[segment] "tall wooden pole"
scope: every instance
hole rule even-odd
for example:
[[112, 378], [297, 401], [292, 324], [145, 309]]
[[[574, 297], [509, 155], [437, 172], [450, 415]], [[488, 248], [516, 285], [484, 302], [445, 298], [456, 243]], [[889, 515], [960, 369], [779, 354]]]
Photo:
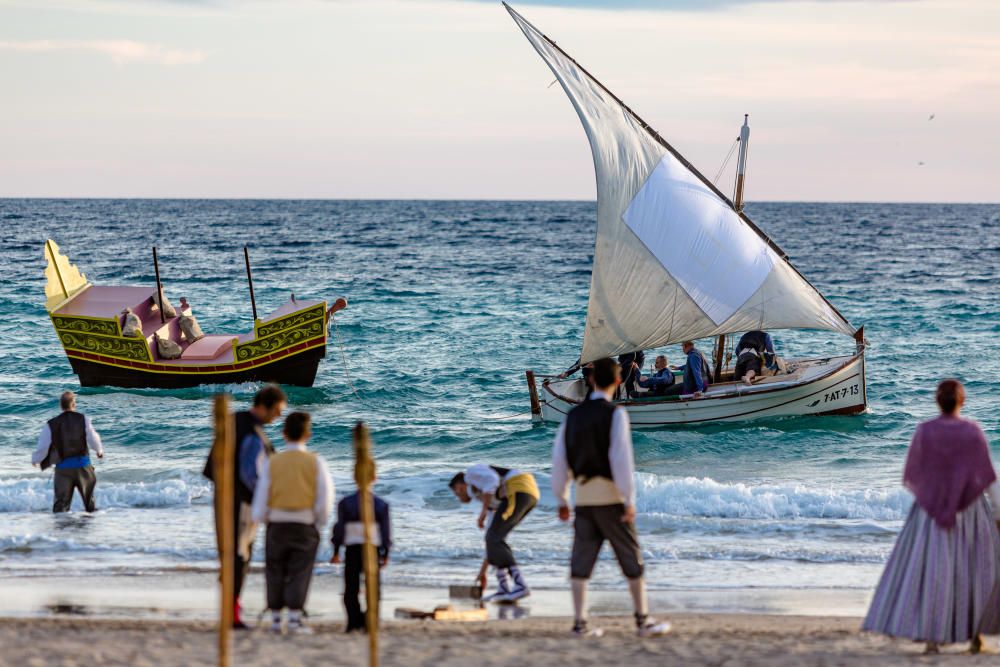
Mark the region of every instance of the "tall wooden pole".
[[235, 577], [234, 564], [235, 546], [234, 497], [235, 469], [235, 433], [233, 417], [229, 413], [228, 396], [220, 393], [214, 398], [214, 443], [212, 449], [215, 489], [215, 502], [216, 528], [219, 534], [220, 580], [220, 615], [218, 645], [219, 667], [231, 667], [231, 636], [234, 614], [234, 595]]
[[244, 251], [246, 271], [247, 275], [251, 301], [254, 323], [258, 320], [257, 313], [251, 268], [247, 246], [244, 246]]
[[374, 507], [371, 489], [375, 476], [375, 465], [371, 453], [371, 447], [368, 429], [364, 422], [359, 421], [355, 427], [353, 436], [356, 462], [355, 469], [355, 478], [358, 488], [361, 520], [364, 528], [363, 563], [365, 577], [367, 606], [366, 613], [366, 626], [369, 642], [369, 667], [378, 667], [378, 617], [379, 603], [377, 555], [372, 533], [375, 524]]
[[158, 260], [156, 247], [154, 245], [153, 250], [154, 269], [157, 287], [157, 303], [160, 314], [161, 324], [165, 323], [165, 311], [163, 299], [163, 293], [158, 264]]

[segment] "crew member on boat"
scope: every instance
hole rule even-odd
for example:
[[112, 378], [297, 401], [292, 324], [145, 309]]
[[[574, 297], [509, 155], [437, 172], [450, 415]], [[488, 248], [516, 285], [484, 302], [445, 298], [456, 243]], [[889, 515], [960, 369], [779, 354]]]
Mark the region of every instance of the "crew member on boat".
[[658, 355], [654, 362], [654, 366], [655, 372], [649, 376], [640, 376], [637, 383], [639, 387], [648, 390], [647, 395], [656, 396], [665, 394], [669, 388], [675, 384], [675, 377], [668, 365], [668, 358], [664, 355]]
[[706, 391], [711, 382], [710, 378], [711, 368], [707, 358], [695, 345], [694, 341], [685, 341], [682, 345], [682, 349], [686, 357], [686, 363], [677, 370], [683, 370], [682, 383], [676, 384], [665, 391], [664, 395], [699, 395]]
[[[236, 545], [234, 556], [234, 593], [235, 599], [233, 627], [237, 629], [249, 629], [241, 618], [240, 595], [250, 561], [257, 528], [252, 516], [252, 501], [257, 482], [265, 461], [275, 450], [262, 427], [279, 418], [287, 405], [287, 397], [277, 385], [267, 385], [256, 393], [251, 410], [238, 412], [234, 415], [235, 427], [235, 464], [236, 468], [234, 514]], [[214, 481], [213, 457], [210, 453], [203, 471], [204, 476]], [[220, 555], [222, 550], [219, 516], [216, 516], [216, 533]]]
[[734, 372], [734, 379], [743, 381], [751, 385], [755, 377], [761, 375], [764, 367], [773, 370], [777, 369], [777, 360], [772, 339], [768, 333], [760, 330], [746, 332], [741, 338], [736, 346], [736, 364]]
[[632, 596], [637, 633], [642, 637], [669, 633], [670, 624], [656, 622], [648, 614], [643, 560], [635, 526], [636, 517], [633, 449], [628, 415], [624, 408], [616, 406], [611, 401], [620, 382], [620, 368], [611, 358], [594, 361], [593, 378], [594, 390], [587, 399], [572, 409], [559, 429], [553, 445], [551, 486], [558, 503], [558, 517], [564, 522], [570, 520], [569, 489], [571, 482], [576, 481], [574, 536], [570, 566], [574, 614], [573, 634], [580, 637], [600, 636], [601, 630], [588, 627], [586, 597], [588, 583], [604, 542], [610, 542]]
[[517, 565], [513, 552], [506, 540], [511, 531], [533, 510], [541, 496], [534, 475], [522, 471], [483, 464], [476, 464], [454, 476], [449, 483], [451, 490], [462, 503], [469, 503], [474, 496], [482, 502], [482, 508], [477, 522], [480, 529], [484, 529], [488, 514], [492, 512], [493, 516], [485, 536], [486, 556], [476, 581], [485, 590], [487, 569], [491, 565], [495, 568], [498, 590], [486, 599], [498, 602], [512, 602], [527, 596], [530, 592]]
[[645, 354], [643, 350], [636, 351], [622, 354], [618, 356], [618, 361], [621, 371], [622, 385], [625, 395], [630, 398], [637, 394], [637, 384], [645, 358]]
[[32, 456], [32, 463], [44, 470], [55, 465], [53, 513], [69, 512], [75, 490], [79, 493], [86, 512], [95, 512], [94, 492], [96, 485], [96, 475], [90, 460], [88, 448], [94, 452], [98, 458], [103, 458], [104, 452], [102, 441], [88, 417], [76, 410], [76, 394], [68, 390], [60, 396], [61, 414], [49, 420], [41, 431], [36, 449]]

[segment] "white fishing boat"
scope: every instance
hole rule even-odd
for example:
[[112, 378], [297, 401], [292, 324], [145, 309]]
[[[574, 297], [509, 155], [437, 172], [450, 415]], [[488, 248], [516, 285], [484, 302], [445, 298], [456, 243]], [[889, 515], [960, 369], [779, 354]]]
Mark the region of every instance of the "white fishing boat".
[[[702, 394], [656, 397], [635, 396], [618, 402], [628, 409], [633, 425], [647, 427], [795, 415], [858, 414], [867, 408], [864, 328], [855, 328], [789, 261], [787, 254], [745, 215], [742, 209], [749, 131], [746, 120], [741, 130], [735, 194], [731, 200], [633, 111], [545, 35], [504, 2], [515, 22], [554, 74], [576, 110], [591, 145], [597, 181], [597, 230], [590, 291], [579, 364], [691, 340], [714, 339], [714, 383]], [[734, 380], [726, 343], [737, 332], [778, 329], [830, 330], [853, 338], [852, 352], [818, 358], [787, 359], [781, 373], [759, 378], [751, 385]], [[533, 420], [558, 421], [588, 394], [583, 379], [526, 372]]]

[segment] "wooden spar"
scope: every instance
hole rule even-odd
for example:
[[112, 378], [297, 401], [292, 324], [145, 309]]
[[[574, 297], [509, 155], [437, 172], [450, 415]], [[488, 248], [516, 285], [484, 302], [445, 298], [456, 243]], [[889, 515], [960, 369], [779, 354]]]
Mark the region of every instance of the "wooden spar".
[[251, 301], [254, 323], [258, 319], [253, 285], [251, 268], [247, 246], [244, 246], [245, 263]]
[[69, 294], [59, 268], [55, 253], [51, 247], [52, 241], [47, 239], [46, 245], [52, 265], [55, 271], [62, 290], [66, 299], [69, 299]]
[[161, 324], [165, 323], [165, 312], [162, 287], [158, 265], [158, 260], [156, 247], [154, 245], [153, 250], [154, 269], [157, 287], [157, 303], [160, 315]]
[[[744, 123], [740, 130], [739, 143], [739, 154], [737, 164], [735, 192], [733, 202], [734, 209], [741, 214], [744, 207], [745, 179], [749, 137], [748, 114], [744, 115]], [[717, 337], [714, 353], [714, 372], [713, 376], [716, 383], [720, 382], [724, 360], [726, 340], [726, 335], [722, 334]]]
[[526, 370], [525, 374], [529, 392], [532, 417], [538, 416], [540, 417], [542, 413], [538, 392], [535, 380], [535, 376], [533, 370]]
[[235, 454], [235, 437], [233, 417], [229, 413], [228, 396], [220, 393], [214, 397], [214, 441], [212, 452], [215, 486], [214, 502], [215, 506], [216, 527], [219, 537], [220, 579], [220, 608], [218, 646], [218, 663], [220, 667], [231, 667], [231, 637], [234, 615], [234, 591], [235, 579], [234, 564], [235, 542], [234, 508]]
[[358, 489], [361, 520], [364, 532], [363, 557], [363, 566], [365, 578], [366, 598], [366, 627], [369, 643], [369, 667], [378, 667], [378, 650], [379, 577], [376, 548], [373, 543], [373, 530], [375, 522], [373, 500], [371, 490], [375, 477], [375, 465], [371, 455], [371, 445], [368, 429], [364, 422], [358, 421], [355, 427], [353, 435], [355, 454], [355, 479]]
[[749, 136], [748, 114], [745, 114], [744, 123], [740, 130], [739, 155], [737, 164], [736, 185], [735, 194], [733, 204], [737, 212], [742, 212], [744, 205], [744, 188]]
[[726, 340], [726, 334], [722, 334], [718, 336], [715, 347], [713, 356], [714, 368], [713, 378], [715, 383], [721, 382], [722, 366], [724, 359]]

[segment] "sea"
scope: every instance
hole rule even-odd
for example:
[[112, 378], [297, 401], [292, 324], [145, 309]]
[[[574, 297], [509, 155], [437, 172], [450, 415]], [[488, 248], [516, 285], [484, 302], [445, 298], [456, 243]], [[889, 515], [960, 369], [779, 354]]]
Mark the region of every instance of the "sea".
[[[44, 241], [53, 238], [94, 284], [154, 285], [152, 246], [157, 248], [165, 291], [174, 302], [186, 296], [206, 333], [250, 331], [253, 319], [241, 252], [249, 247], [258, 309], [265, 315], [290, 298], [347, 298], [351, 305], [337, 317], [313, 388], [287, 387], [291, 409], [311, 412], [315, 423], [311, 446], [329, 462], [338, 498], [352, 491], [351, 427], [361, 419], [370, 427], [378, 466], [378, 493], [391, 504], [395, 548], [384, 579], [387, 590], [471, 583], [484, 551], [475, 508], [458, 504], [446, 486], [451, 475], [472, 463], [483, 462], [535, 472], [544, 493], [540, 504], [510, 538], [528, 582], [537, 592], [566, 590], [571, 529], [558, 521], [548, 479], [554, 426], [531, 423], [524, 370], [557, 374], [576, 360], [581, 346], [594, 247], [595, 203], [588, 201], [2, 200], [0, 209], [0, 587], [96, 577], [127, 590], [201, 573], [210, 586], [215, 564], [210, 485], [200, 474], [209, 446], [212, 396], [228, 392], [236, 406], [248, 405], [259, 384], [213, 385], [181, 390], [80, 388], [44, 309]], [[712, 608], [746, 612], [783, 591], [788, 600], [848, 599], [848, 613], [862, 613], [913, 499], [900, 483], [907, 446], [916, 424], [936, 414], [932, 392], [940, 378], [957, 377], [968, 386], [967, 415], [983, 425], [995, 454], [1000, 450], [1000, 300], [1000, 205], [750, 203], [747, 213], [787, 252], [793, 263], [857, 326], [866, 325], [869, 411], [859, 416], [798, 417], [634, 432], [639, 529], [649, 588], [659, 601], [712, 600]], [[51, 515], [52, 475], [29, 464], [41, 427], [57, 411], [60, 392], [78, 390], [80, 410], [90, 416], [107, 449], [97, 468], [97, 514]], [[778, 352], [787, 357], [851, 352], [853, 340], [830, 332], [772, 331]], [[595, 591], [622, 592], [625, 584], [607, 548], [593, 577]], [[337, 591], [340, 568], [329, 564], [329, 529], [323, 535], [315, 586]], [[662, 350], [673, 362], [681, 352], [674, 346]], [[264, 557], [258, 541], [255, 565]]]

